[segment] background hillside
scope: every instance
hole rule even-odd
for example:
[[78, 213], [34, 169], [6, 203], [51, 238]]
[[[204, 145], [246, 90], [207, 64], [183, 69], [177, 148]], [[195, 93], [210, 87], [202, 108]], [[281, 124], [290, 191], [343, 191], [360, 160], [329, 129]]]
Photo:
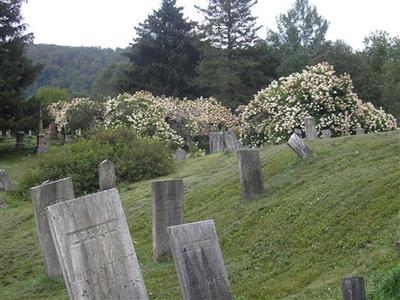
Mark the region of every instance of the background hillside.
[[[261, 155], [266, 193], [253, 202], [247, 204], [241, 201], [236, 161], [233, 153], [222, 153], [189, 160], [181, 164], [169, 178], [182, 177], [185, 185], [185, 221], [189, 222], [214, 218], [235, 299], [341, 299], [341, 278], [346, 275], [359, 275], [365, 278], [369, 299], [400, 299], [383, 296], [386, 288], [399, 295], [393, 288], [400, 287], [400, 266], [394, 243], [400, 237], [400, 131], [389, 133], [338, 138], [309, 143], [316, 155], [311, 162], [303, 162], [285, 144], [261, 149]], [[9, 199], [9, 208], [0, 210], [0, 287], [0, 299], [67, 299], [67, 293], [61, 281], [45, 279], [36, 232], [31, 203]], [[151, 225], [151, 201], [150, 180], [133, 184], [121, 183], [119, 189], [130, 230], [149, 294], [151, 299], [180, 299], [179, 287], [172, 260], [156, 263], [152, 262]], [[36, 155], [17, 154], [9, 155], [2, 152], [0, 156], [0, 168], [6, 168], [17, 181], [27, 168], [35, 168]]]

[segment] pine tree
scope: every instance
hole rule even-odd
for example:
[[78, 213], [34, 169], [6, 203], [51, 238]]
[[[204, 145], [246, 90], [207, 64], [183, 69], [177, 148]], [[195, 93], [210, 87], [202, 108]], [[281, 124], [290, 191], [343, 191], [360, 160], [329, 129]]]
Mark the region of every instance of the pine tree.
[[188, 21], [184, 18], [181, 7], [176, 7], [176, 0], [163, 0], [161, 8], [149, 15], [147, 19], [136, 28], [136, 31], [138, 36], [131, 45], [130, 51], [127, 55], [130, 59], [134, 66], [133, 78], [134, 86], [131, 87], [132, 90], [144, 89], [152, 92], [157, 95], [178, 96], [190, 96], [193, 92], [193, 86], [192, 82], [196, 75], [196, 67], [199, 61], [199, 52], [196, 47], [196, 37], [194, 33], [194, 23]]
[[21, 8], [22, 0], [1, 0], [0, 3], [0, 129], [10, 128], [15, 130], [18, 125], [18, 119], [22, 117], [23, 111], [23, 100], [21, 94], [22, 89], [32, 83], [40, 68], [32, 63], [25, 55], [26, 47], [33, 39], [33, 33], [25, 33], [26, 28], [26, 24], [22, 23]]

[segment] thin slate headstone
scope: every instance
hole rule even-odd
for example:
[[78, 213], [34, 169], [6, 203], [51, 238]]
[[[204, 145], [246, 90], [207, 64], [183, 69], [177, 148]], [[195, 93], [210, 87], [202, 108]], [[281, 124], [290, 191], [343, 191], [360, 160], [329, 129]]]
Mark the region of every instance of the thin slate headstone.
[[309, 116], [304, 119], [306, 138], [308, 140], [314, 140], [318, 138], [318, 133], [316, 127], [315, 120], [313, 117]]
[[228, 149], [230, 151], [235, 151], [240, 150], [242, 146], [241, 144], [236, 138], [235, 134], [231, 131], [227, 131], [223, 133], [224, 141], [227, 150]]
[[240, 183], [241, 183], [242, 194], [245, 199], [251, 199], [260, 194], [262, 194], [264, 189], [263, 182], [259, 150], [237, 150], [236, 154], [239, 170]]
[[0, 171], [0, 188], [7, 192], [11, 192], [15, 191], [15, 186], [11, 178], [7, 172], [3, 169], [1, 170]]
[[295, 128], [294, 131], [294, 135], [295, 133], [298, 137], [302, 139], [302, 130], [298, 128]]
[[24, 135], [25, 135], [24, 131], [18, 131], [16, 137], [16, 149], [24, 149], [25, 145], [24, 140]]
[[180, 161], [184, 161], [186, 158], [186, 152], [185, 150], [180, 148], [180, 149], [177, 150], [175, 154], [175, 160]]
[[365, 134], [366, 130], [364, 128], [358, 127], [356, 130], [356, 135], [361, 135]]
[[296, 134], [292, 134], [287, 143], [288, 146], [297, 154], [301, 157], [305, 159], [311, 157], [312, 155], [312, 153], [309, 147], [305, 144], [303, 140], [299, 138]]
[[49, 206], [55, 204], [67, 201], [68, 200], [74, 199], [74, 193], [72, 181], [69, 177], [58, 181], [42, 183], [41, 185], [31, 188], [30, 191], [33, 208], [36, 224], [40, 247], [41, 247], [46, 274], [50, 277], [56, 277], [62, 275], [61, 267], [58, 259], [57, 254], [53, 240], [51, 236], [50, 229], [47, 221], [45, 209]]
[[90, 299], [131, 299], [144, 300], [148, 299], [143, 279], [121, 203], [118, 191], [115, 188], [47, 207], [47, 217], [62, 269], [69, 295], [71, 300]]
[[222, 133], [218, 132], [211, 132], [209, 135], [209, 141], [210, 153], [215, 153], [224, 151], [224, 138]]
[[365, 294], [364, 279], [361, 277], [357, 277], [349, 276], [351, 277], [345, 277], [342, 281], [343, 300], [364, 300], [366, 299]]
[[152, 229], [153, 233], [153, 257], [157, 262], [163, 255], [170, 254], [170, 250], [167, 232], [167, 227], [177, 225], [183, 224], [184, 220], [183, 202], [184, 198], [184, 193], [183, 180], [180, 179], [176, 180], [158, 180], [152, 182], [152, 209], [153, 225]]
[[181, 288], [182, 298], [186, 300], [198, 300], [209, 299], [228, 300], [232, 299], [227, 272], [226, 271], [213, 219], [199, 222], [173, 226], [167, 229], [174, 262]]
[[113, 163], [109, 160], [108, 161], [107, 159], [102, 161], [99, 165], [98, 169], [99, 177], [99, 182], [100, 190], [106, 190], [111, 189], [116, 187], [116, 182], [115, 167]]
[[325, 129], [321, 131], [322, 133], [322, 134], [321, 138], [324, 139], [330, 139], [332, 134], [331, 130], [329, 129]]

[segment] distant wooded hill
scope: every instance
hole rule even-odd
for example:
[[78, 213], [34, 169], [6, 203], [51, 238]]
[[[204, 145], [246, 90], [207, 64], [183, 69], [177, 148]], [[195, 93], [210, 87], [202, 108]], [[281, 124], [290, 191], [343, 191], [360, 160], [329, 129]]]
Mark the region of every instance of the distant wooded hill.
[[30, 58], [35, 62], [42, 64], [43, 68], [40, 74], [32, 85], [26, 90], [25, 95], [29, 97], [40, 87], [45, 86], [50, 86], [54, 87], [65, 88], [69, 90], [72, 96], [89, 96], [91, 91], [92, 86], [98, 74], [106, 67], [114, 63], [128, 62], [126, 57], [122, 55], [124, 49], [119, 49], [114, 50], [109, 48], [104, 49], [95, 47], [79, 47], [63, 46], [43, 44], [34, 44], [29, 46], [27, 53]]

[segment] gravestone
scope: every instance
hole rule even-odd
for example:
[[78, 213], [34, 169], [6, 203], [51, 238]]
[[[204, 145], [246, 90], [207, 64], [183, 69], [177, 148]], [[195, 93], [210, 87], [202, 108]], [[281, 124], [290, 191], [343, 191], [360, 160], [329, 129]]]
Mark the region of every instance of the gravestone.
[[3, 200], [0, 196], [0, 209], [5, 208], [7, 208], [7, 202], [6, 204], [5, 200]]
[[4, 170], [0, 170], [0, 188], [5, 191], [7, 192], [11, 192], [15, 191], [15, 186], [11, 178], [7, 172], [3, 169]]
[[45, 135], [43, 133], [39, 133], [37, 136], [37, 140], [36, 151], [38, 153], [42, 153], [47, 152], [47, 147], [45, 143]]
[[72, 135], [65, 135], [64, 141], [65, 143], [69, 143], [72, 142], [73, 138], [72, 139]]
[[224, 151], [224, 138], [222, 133], [216, 132], [211, 132], [209, 135], [209, 141], [210, 153], [215, 153], [219, 152]]
[[325, 129], [323, 130], [322, 131], [322, 139], [330, 139], [332, 134], [331, 130], [329, 129]]
[[245, 199], [252, 199], [257, 195], [262, 194], [264, 189], [259, 151], [257, 150], [237, 150], [236, 154], [239, 170], [240, 183], [241, 183], [242, 194]]
[[343, 300], [364, 300], [366, 299], [365, 294], [364, 281], [362, 277], [357, 277], [349, 276], [351, 277], [345, 277], [342, 281]]
[[113, 163], [109, 160], [108, 161], [107, 159], [102, 161], [99, 165], [98, 169], [99, 177], [99, 183], [100, 189], [101, 191], [111, 189], [116, 187], [116, 182], [115, 167]]
[[61, 266], [58, 259], [57, 254], [53, 240], [51, 236], [50, 229], [47, 221], [45, 209], [51, 205], [74, 199], [74, 194], [72, 182], [70, 178], [66, 178], [58, 181], [42, 183], [41, 185], [31, 188], [30, 191], [33, 208], [36, 224], [40, 247], [41, 247], [46, 274], [50, 277], [62, 276]]
[[316, 127], [315, 120], [313, 117], [309, 116], [304, 119], [306, 138], [308, 140], [314, 140], [318, 138], [318, 133]]
[[294, 132], [298, 137], [302, 139], [302, 130], [298, 128], [296, 128], [295, 127]]
[[70, 298], [74, 300], [83, 299], [133, 299], [144, 300], [148, 298], [143, 279], [121, 203], [118, 191], [114, 188], [51, 206], [46, 209], [47, 217], [62, 269], [64, 279]]
[[16, 137], [16, 149], [24, 149], [25, 146], [24, 141], [24, 135], [25, 135], [24, 131], [18, 131]]
[[49, 139], [53, 140], [58, 139], [58, 135], [57, 126], [55, 122], [54, 121], [49, 124], [48, 132], [49, 138]]
[[240, 150], [242, 145], [241, 144], [236, 138], [235, 134], [231, 131], [227, 131], [223, 133], [223, 134], [225, 146], [229, 151], [235, 151]]
[[396, 246], [399, 258], [400, 256], [400, 240], [396, 242]]
[[304, 142], [304, 141], [295, 134], [292, 134], [287, 143], [288, 146], [297, 154], [301, 157], [306, 159], [312, 156], [312, 153], [310, 149]]
[[186, 158], [186, 151], [183, 149], [178, 149], [175, 154], [175, 160], [180, 161], [184, 161]]
[[223, 259], [213, 219], [199, 222], [174, 226], [168, 228], [167, 230], [174, 262], [181, 288], [182, 298], [188, 300], [217, 299], [219, 300], [232, 299], [228, 278]]
[[32, 130], [29, 130], [28, 132], [28, 136], [31, 137], [32, 135]]
[[365, 134], [366, 130], [364, 128], [358, 127], [356, 130], [356, 135], [361, 135]]
[[183, 224], [184, 220], [183, 204], [184, 196], [183, 180], [180, 179], [176, 180], [156, 180], [152, 182], [152, 193], [153, 239], [153, 258], [158, 261], [163, 255], [171, 253], [168, 241], [167, 227], [175, 225]]
[[9, 130], [7, 131], [6, 132], [6, 138], [11, 139], [12, 138], [11, 133], [11, 131]]

